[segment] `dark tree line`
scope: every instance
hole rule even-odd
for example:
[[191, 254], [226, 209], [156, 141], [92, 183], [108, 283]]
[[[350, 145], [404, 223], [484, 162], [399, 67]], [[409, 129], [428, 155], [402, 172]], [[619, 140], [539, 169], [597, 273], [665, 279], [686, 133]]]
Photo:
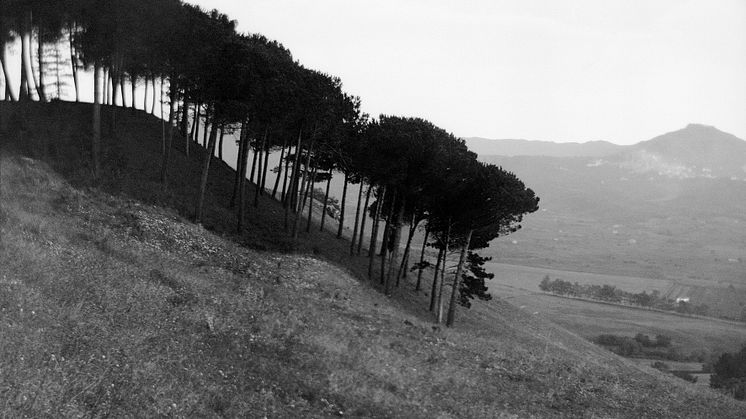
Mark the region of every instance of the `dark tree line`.
[[[231, 206], [237, 210], [239, 232], [245, 228], [248, 201], [246, 180], [256, 184], [253, 206], [259, 205], [262, 194], [283, 202], [286, 232], [295, 238], [311, 228], [316, 184], [324, 186], [320, 228], [326, 223], [330, 181], [337, 174], [345, 179], [336, 229], [338, 238], [351, 226], [350, 255], [361, 255], [366, 243], [370, 279], [380, 282], [382, 290], [390, 296], [410, 272], [417, 272], [416, 290], [420, 291], [429, 247], [437, 252], [429, 304], [438, 321], [452, 326], [458, 304], [469, 308], [472, 299], [491, 299], [484, 281], [493, 277], [482, 268], [489, 259], [480, 257], [475, 251], [487, 247], [491, 240], [518, 230], [524, 214], [538, 210], [538, 198], [515, 175], [496, 166], [480, 163], [462, 140], [422, 119], [382, 115], [376, 120], [361, 112], [361, 99], [343, 92], [341, 79], [304, 67], [279, 43], [257, 34], [237, 33], [235, 22], [216, 10], [208, 11], [174, 0], [8, 0], [0, 7], [0, 37], [4, 52], [9, 43], [22, 41], [21, 84], [13, 87], [4, 53], [2, 59], [5, 100], [50, 100], [45, 88], [43, 50], [61, 43], [69, 46], [70, 63], [76, 101], [81, 97], [80, 72], [93, 71], [93, 134], [91, 142], [93, 177], [100, 176], [101, 134], [101, 106], [138, 108], [167, 119], [167, 131], [162, 138], [160, 181], [168, 188], [168, 172], [174, 139], [185, 141], [185, 154], [198, 143], [205, 150], [194, 213], [195, 222], [201, 222], [209, 170], [215, 154], [221, 159], [225, 133], [239, 133], [234, 190]], [[415, 233], [424, 229], [425, 235], [418, 253], [414, 248]], [[280, 152], [280, 165], [269, 169], [269, 154]], [[346, 214], [346, 201], [356, 199], [355, 214]], [[348, 196], [348, 184], [359, 184], [357, 196]], [[372, 235], [364, 238], [365, 223], [372, 223]], [[111, 112], [110, 126], [115, 126], [116, 112]], [[36, 44], [37, 60], [32, 58], [32, 43]]]
[[718, 389], [740, 400], [746, 400], [746, 345], [739, 352], [733, 353], [723, 353], [713, 365], [713, 374], [710, 381], [711, 387]]
[[597, 300], [635, 305], [643, 307], [669, 311], [674, 311], [679, 313], [706, 316], [711, 312], [707, 304], [695, 304], [684, 301], [677, 301], [662, 297], [659, 291], [655, 290], [648, 294], [647, 292], [633, 293], [619, 289], [612, 285], [581, 284], [565, 281], [559, 278], [551, 280], [547, 274], [539, 284], [539, 288], [544, 291], [560, 295], [588, 298]]

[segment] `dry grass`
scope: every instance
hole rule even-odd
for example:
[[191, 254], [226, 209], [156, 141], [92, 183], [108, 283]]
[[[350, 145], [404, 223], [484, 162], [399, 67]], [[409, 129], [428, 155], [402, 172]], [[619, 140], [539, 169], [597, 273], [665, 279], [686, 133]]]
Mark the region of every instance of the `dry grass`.
[[[304, 237], [298, 248], [317, 249], [319, 256], [276, 251], [289, 244], [277, 234], [277, 207], [266, 200], [255, 214], [252, 233], [241, 237], [228, 235], [230, 211], [222, 208], [226, 181], [217, 169], [208, 216], [212, 230], [227, 235], [223, 238], [182, 218], [188, 211], [188, 181], [175, 178], [168, 193], [148, 179], [148, 164], [126, 156], [152, 147], [134, 137], [120, 137], [120, 174], [98, 189], [85, 184], [85, 170], [57, 159], [57, 171], [73, 181], [74, 187], [44, 163], [11, 155], [2, 158], [0, 248], [0, 417], [174, 416], [181, 417], [523, 417], [744, 417], [746, 406], [725, 397], [637, 367], [548, 322], [535, 319], [500, 299], [462, 315], [456, 329], [434, 329], [420, 296], [402, 289], [396, 299], [385, 298], [361, 279], [365, 261], [344, 257], [346, 244], [321, 233]], [[174, 166], [188, 168], [188, 161], [178, 156]], [[149, 204], [160, 199], [173, 210]], [[62, 155], [70, 148], [59, 146], [56, 152]]]

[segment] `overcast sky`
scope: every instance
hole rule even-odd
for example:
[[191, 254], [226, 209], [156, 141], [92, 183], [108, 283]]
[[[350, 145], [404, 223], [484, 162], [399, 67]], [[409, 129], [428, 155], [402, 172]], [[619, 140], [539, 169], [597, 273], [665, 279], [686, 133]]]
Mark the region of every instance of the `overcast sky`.
[[561, 141], [606, 140], [621, 144], [635, 143], [682, 127], [691, 122], [709, 124], [746, 139], [746, 0], [587, 0], [583, 1], [407, 0], [189, 0], [208, 9], [216, 8], [238, 21], [240, 31], [261, 33], [284, 44], [303, 65], [341, 77], [346, 91], [362, 98], [363, 110], [375, 116], [381, 113], [423, 117], [461, 137], [514, 138]]

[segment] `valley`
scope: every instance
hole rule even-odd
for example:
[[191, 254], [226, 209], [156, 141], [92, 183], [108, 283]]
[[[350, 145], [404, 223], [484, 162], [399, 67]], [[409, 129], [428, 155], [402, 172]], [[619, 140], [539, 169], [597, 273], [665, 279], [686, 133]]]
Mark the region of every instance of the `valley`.
[[674, 282], [666, 280], [651, 280], [643, 278], [595, 274], [494, 263], [490, 263], [488, 269], [496, 273], [495, 279], [490, 282], [490, 291], [494, 297], [508, 301], [528, 314], [548, 319], [590, 340], [601, 334], [612, 334], [630, 336], [640, 333], [653, 335], [660, 334], [670, 335], [676, 345], [686, 349], [686, 353], [701, 351], [712, 353], [738, 350], [746, 341], [746, 323], [727, 321], [668, 313], [595, 301], [557, 296], [539, 290], [539, 283], [545, 275], [555, 278], [559, 277], [567, 281], [589, 284], [608, 284], [633, 292], [658, 290], [663, 293], [675, 286]]
[[[657, 291], [669, 299], [689, 298], [692, 303], [708, 305], [713, 316], [739, 320], [743, 318], [746, 299], [746, 184], [740, 164], [746, 164], [746, 142], [711, 127], [693, 124], [685, 128], [636, 145], [611, 150], [602, 156], [575, 155], [556, 157], [558, 144], [544, 153], [538, 149], [526, 150], [532, 155], [512, 156], [486, 155], [480, 157], [483, 161], [499, 165], [517, 174], [541, 196], [540, 211], [526, 216], [521, 230], [507, 237], [499, 238], [479, 253], [493, 258], [493, 262], [559, 271], [553, 278], [583, 282], [581, 274], [568, 276], [567, 271], [588, 273], [599, 286], [599, 277], [604, 283], [629, 292]], [[511, 270], [504, 272], [505, 265], [493, 265], [496, 276], [510, 281]], [[539, 282], [544, 274], [536, 274], [530, 283]], [[567, 153], [577, 150], [577, 145], [569, 145]], [[501, 141], [494, 141], [492, 151], [496, 150]]]

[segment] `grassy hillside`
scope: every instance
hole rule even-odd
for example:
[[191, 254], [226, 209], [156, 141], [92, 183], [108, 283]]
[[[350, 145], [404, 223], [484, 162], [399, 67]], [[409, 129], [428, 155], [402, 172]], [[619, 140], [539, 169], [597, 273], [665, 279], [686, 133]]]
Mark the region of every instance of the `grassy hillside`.
[[190, 223], [199, 152], [188, 159], [177, 150], [168, 189], [163, 190], [156, 181], [161, 123], [141, 113], [118, 111], [116, 136], [106, 136], [105, 182], [90, 183], [87, 156], [89, 108], [83, 105], [60, 104], [11, 107], [1, 103], [3, 144], [0, 174], [0, 417], [86, 416], [273, 417], [569, 417], [745, 417], [746, 404], [632, 364], [555, 325], [499, 299], [459, 315], [456, 329], [433, 328], [422, 297], [402, 288], [393, 299], [383, 297], [363, 277], [365, 259], [345, 257], [347, 243], [326, 233], [303, 234], [297, 247], [284, 238], [278, 205], [267, 199], [250, 211], [253, 221], [243, 236], [232, 234], [232, 212], [225, 207], [233, 175], [227, 166], [216, 164], [211, 179], [205, 228]]

